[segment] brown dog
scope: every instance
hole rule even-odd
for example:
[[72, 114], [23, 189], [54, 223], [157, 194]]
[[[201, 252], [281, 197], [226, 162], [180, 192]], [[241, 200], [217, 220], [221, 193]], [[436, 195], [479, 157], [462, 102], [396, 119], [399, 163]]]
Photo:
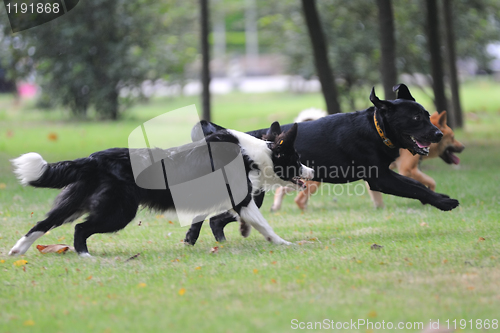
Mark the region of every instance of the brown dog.
[[[443, 133], [443, 137], [439, 143], [432, 143], [429, 148], [429, 152], [428, 156], [412, 155], [407, 149], [400, 149], [400, 156], [390, 166], [391, 169], [398, 169], [399, 174], [415, 179], [434, 191], [436, 186], [434, 179], [424, 173], [418, 168], [420, 160], [424, 160], [430, 158], [441, 157], [447, 164], [459, 164], [460, 160], [454, 153], [459, 153], [465, 149], [464, 145], [455, 139], [453, 130], [447, 124], [447, 119], [446, 110], [441, 113], [435, 112], [431, 117], [431, 122]], [[306, 208], [309, 197], [316, 192], [319, 187], [320, 183], [308, 180], [306, 189], [298, 193], [294, 201], [302, 211]], [[276, 211], [280, 209], [283, 198], [285, 194], [294, 190], [286, 188], [280, 188], [275, 192], [274, 202], [271, 211]], [[375, 207], [380, 208], [384, 206], [381, 192], [373, 191], [369, 190], [368, 184], [366, 184]]]

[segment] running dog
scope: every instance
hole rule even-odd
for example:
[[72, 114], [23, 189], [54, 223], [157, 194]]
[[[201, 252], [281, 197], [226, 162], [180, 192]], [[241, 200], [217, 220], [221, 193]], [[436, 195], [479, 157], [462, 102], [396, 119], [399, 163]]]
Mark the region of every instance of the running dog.
[[[330, 115], [314, 121], [299, 123], [295, 148], [301, 157], [301, 161], [315, 170], [313, 181], [332, 183], [345, 183], [361, 180], [367, 181], [372, 190], [403, 197], [416, 199], [444, 211], [452, 210], [458, 206], [459, 202], [444, 194], [434, 192], [419, 182], [390, 170], [389, 166], [399, 155], [399, 148], [407, 149], [413, 154], [428, 156], [430, 144], [441, 141], [443, 133], [431, 123], [429, 112], [413, 98], [407, 86], [401, 83], [393, 88], [397, 93], [397, 100], [379, 100], [373, 87], [369, 98], [373, 106], [361, 111]], [[210, 222], [215, 238], [219, 241], [225, 240], [223, 229], [227, 223], [235, 220], [227, 213], [210, 218]], [[201, 124], [205, 136], [223, 127], [202, 120]], [[267, 129], [248, 132], [252, 136], [260, 138], [266, 133]], [[192, 224], [188, 234], [194, 229], [198, 228], [198, 224]], [[282, 129], [288, 129], [293, 125], [284, 125]], [[258, 203], [262, 203], [263, 198], [255, 198]]]
[[[170, 149], [137, 149], [115, 148], [93, 153], [89, 157], [53, 163], [47, 163], [38, 153], [29, 153], [12, 160], [16, 174], [22, 184], [37, 187], [62, 189], [46, 219], [37, 223], [30, 231], [18, 241], [10, 251], [9, 255], [25, 254], [34, 241], [51, 229], [73, 221], [88, 212], [85, 222], [75, 225], [74, 244], [76, 252], [83, 257], [90, 257], [87, 245], [87, 238], [94, 234], [115, 232], [125, 227], [135, 216], [140, 205], [158, 211], [175, 210], [180, 211], [173, 201], [170, 180], [165, 177], [164, 189], [148, 189], [140, 187], [134, 177], [133, 161], [150, 161], [152, 155], [161, 157], [161, 161], [151, 165], [165, 175], [165, 170], [175, 170], [183, 180], [191, 180], [206, 172], [207, 166], [217, 169], [226, 164], [224, 160], [217, 160], [214, 156], [214, 149], [229, 149], [228, 154], [234, 156], [234, 149], [241, 153], [246, 176], [242, 183], [248, 190], [242, 201], [232, 206], [231, 216], [256, 228], [267, 240], [276, 244], [290, 244], [275, 233], [261, 214], [254, 200], [254, 194], [268, 190], [274, 186], [284, 186], [292, 184], [299, 187], [304, 186], [301, 178], [308, 179], [313, 177], [313, 170], [300, 163], [299, 157], [294, 148], [294, 143], [297, 133], [297, 125], [288, 126], [288, 130], [282, 134], [278, 123], [274, 123], [268, 131], [281, 133], [263, 141], [247, 134], [231, 130], [221, 130], [206, 137], [206, 142], [201, 143], [197, 142]], [[228, 204], [229, 197], [221, 198], [210, 194], [211, 188], [201, 188], [207, 199], [201, 204], [185, 203], [182, 209], [189, 212], [196, 212], [202, 219], [210, 213], [215, 213], [220, 206]], [[212, 153], [208, 159], [206, 152], [206, 144], [210, 147]], [[226, 177], [226, 187], [230, 188]], [[220, 145], [227, 142], [233, 145]]]
[[[397, 169], [400, 174], [414, 179], [426, 186], [431, 190], [435, 191], [436, 184], [433, 178], [423, 173], [419, 168], [420, 161], [432, 158], [440, 157], [445, 163], [458, 165], [461, 161], [454, 153], [460, 153], [464, 150], [465, 146], [457, 140], [455, 138], [453, 130], [447, 124], [447, 114], [445, 110], [441, 113], [435, 112], [430, 118], [432, 123], [443, 133], [443, 137], [439, 143], [432, 143], [429, 148], [429, 153], [427, 156], [413, 155], [406, 149], [400, 149], [400, 156], [390, 166], [391, 169]], [[369, 191], [370, 196], [374, 204], [375, 208], [381, 208], [384, 206], [381, 192]]]

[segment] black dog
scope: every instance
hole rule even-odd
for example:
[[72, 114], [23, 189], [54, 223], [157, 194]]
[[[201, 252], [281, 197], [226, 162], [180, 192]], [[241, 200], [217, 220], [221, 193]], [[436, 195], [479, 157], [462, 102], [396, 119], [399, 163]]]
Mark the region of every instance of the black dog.
[[[95, 153], [86, 158], [49, 164], [37, 153], [26, 154], [12, 161], [21, 184], [47, 188], [63, 188], [46, 219], [39, 222], [15, 244], [8, 255], [24, 254], [34, 241], [51, 229], [74, 220], [88, 212], [87, 220], [75, 226], [74, 243], [76, 252], [81, 256], [89, 256], [86, 239], [96, 233], [115, 232], [125, 227], [135, 216], [140, 204], [158, 211], [173, 210], [199, 213], [195, 221], [204, 220], [209, 213], [220, 212], [220, 207], [233, 207], [232, 213], [240, 218], [243, 229], [249, 229], [245, 222], [256, 228], [269, 241], [279, 244], [291, 244], [275, 234], [261, 214], [253, 198], [254, 194], [269, 189], [274, 186], [304, 185], [300, 178], [312, 178], [313, 170], [302, 165], [294, 148], [297, 129], [295, 124], [285, 133], [268, 137], [273, 141], [264, 141], [243, 133], [231, 130], [222, 130], [206, 137], [206, 141], [201, 141], [170, 149], [137, 149], [115, 148]], [[178, 183], [170, 181], [165, 170], [173, 170], [181, 183], [220, 171], [224, 174], [225, 185], [232, 196], [217, 196], [210, 186], [186, 193], [187, 198], [192, 200], [197, 194], [201, 201], [185, 200], [181, 207], [174, 201], [172, 187]], [[159, 171], [162, 177], [154, 189], [139, 187], [141, 173], [135, 180], [133, 166], [138, 161], [146, 166], [143, 170]], [[240, 154], [244, 171], [225, 168]], [[235, 184], [242, 185], [244, 191], [237, 203], [234, 198], [239, 186], [229, 187]], [[270, 132], [281, 132], [278, 122], [271, 126]], [[153, 160], [152, 155], [161, 158]], [[237, 171], [241, 171], [236, 178]]]
[[[459, 202], [443, 194], [436, 193], [414, 180], [389, 170], [389, 166], [399, 155], [399, 148], [406, 148], [414, 154], [427, 155], [430, 143], [439, 141], [443, 135], [430, 121], [430, 115], [420, 104], [416, 103], [406, 85], [401, 84], [394, 87], [397, 92], [397, 100], [380, 100], [371, 89], [370, 100], [374, 106], [362, 111], [350, 113], [330, 115], [314, 121], [299, 123], [295, 148], [301, 156], [301, 161], [315, 170], [315, 181], [331, 183], [345, 183], [365, 179], [373, 190], [402, 197], [417, 199], [424, 204], [429, 204], [445, 211], [451, 210], [458, 206]], [[226, 224], [234, 220], [229, 214], [221, 214], [210, 219], [210, 226], [218, 242], [225, 240], [223, 229]], [[205, 135], [222, 128], [212, 123], [201, 122]], [[259, 138], [266, 133], [266, 130], [255, 130], [247, 133]], [[200, 224], [193, 224], [187, 235], [199, 233]], [[260, 197], [256, 198], [256, 202], [262, 204], [263, 192]], [[285, 130], [292, 125], [285, 125], [281, 128]], [[190, 238], [193, 245], [196, 239]]]

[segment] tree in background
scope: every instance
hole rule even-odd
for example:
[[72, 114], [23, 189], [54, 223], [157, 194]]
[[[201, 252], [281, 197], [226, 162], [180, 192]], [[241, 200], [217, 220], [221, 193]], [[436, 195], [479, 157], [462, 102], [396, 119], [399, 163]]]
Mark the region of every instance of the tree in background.
[[317, 76], [318, 76], [326, 103], [327, 110], [328, 114], [341, 113], [340, 106], [337, 99], [337, 91], [332, 70], [329, 63], [327, 46], [324, 35], [323, 30], [317, 9], [315, 0], [302, 0], [302, 7], [312, 47]]
[[427, 44], [429, 49], [432, 78], [432, 85], [434, 93], [434, 103], [438, 112], [448, 110], [444, 84], [444, 77], [443, 62], [441, 52], [441, 42], [438, 8], [436, 0], [425, 0], [426, 30], [428, 42]]
[[398, 79], [397, 75], [396, 60], [396, 49], [394, 21], [392, 2], [391, 0], [377, 0], [379, 24], [381, 52], [381, 62], [380, 69], [385, 95], [385, 99], [392, 100], [396, 98], [396, 95], [392, 88], [396, 84]]
[[450, 127], [455, 128], [463, 128], [463, 119], [460, 101], [458, 75], [456, 63], [457, 61], [456, 57], [455, 36], [453, 25], [453, 10], [451, 0], [442, 0], [442, 11], [444, 19], [444, 36], [446, 48], [446, 52], [445, 53], [451, 93], [451, 104], [452, 108], [448, 114], [447, 121]]
[[180, 0], [157, 2], [150, 0], [127, 1], [123, 0], [87, 0], [79, 3], [77, 8], [63, 17], [13, 36], [12, 40], [21, 39], [25, 45], [16, 54], [16, 69], [22, 64], [32, 61], [31, 69], [35, 69], [45, 95], [49, 97], [52, 103], [67, 106], [77, 115], [86, 115], [88, 108], [93, 107], [100, 118], [117, 119], [120, 111], [120, 92], [124, 89], [129, 90], [128, 99], [141, 95], [140, 85], [146, 80], [165, 78], [183, 73], [186, 64], [193, 62], [197, 53], [193, 29], [186, 29], [195, 18], [185, 0], [181, 10], [175, 6], [180, 4]]

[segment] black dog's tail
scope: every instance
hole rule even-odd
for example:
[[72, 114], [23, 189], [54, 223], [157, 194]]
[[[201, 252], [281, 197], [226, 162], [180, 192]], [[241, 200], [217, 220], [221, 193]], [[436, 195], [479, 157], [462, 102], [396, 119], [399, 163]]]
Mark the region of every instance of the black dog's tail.
[[11, 161], [14, 167], [14, 171], [22, 185], [30, 185], [35, 187], [52, 188], [62, 188], [70, 184], [82, 179], [85, 173], [84, 170], [90, 171], [88, 163], [86, 162], [87, 158], [78, 159], [73, 161], [65, 161], [54, 163], [48, 163], [37, 153], [32, 152], [23, 155]]

